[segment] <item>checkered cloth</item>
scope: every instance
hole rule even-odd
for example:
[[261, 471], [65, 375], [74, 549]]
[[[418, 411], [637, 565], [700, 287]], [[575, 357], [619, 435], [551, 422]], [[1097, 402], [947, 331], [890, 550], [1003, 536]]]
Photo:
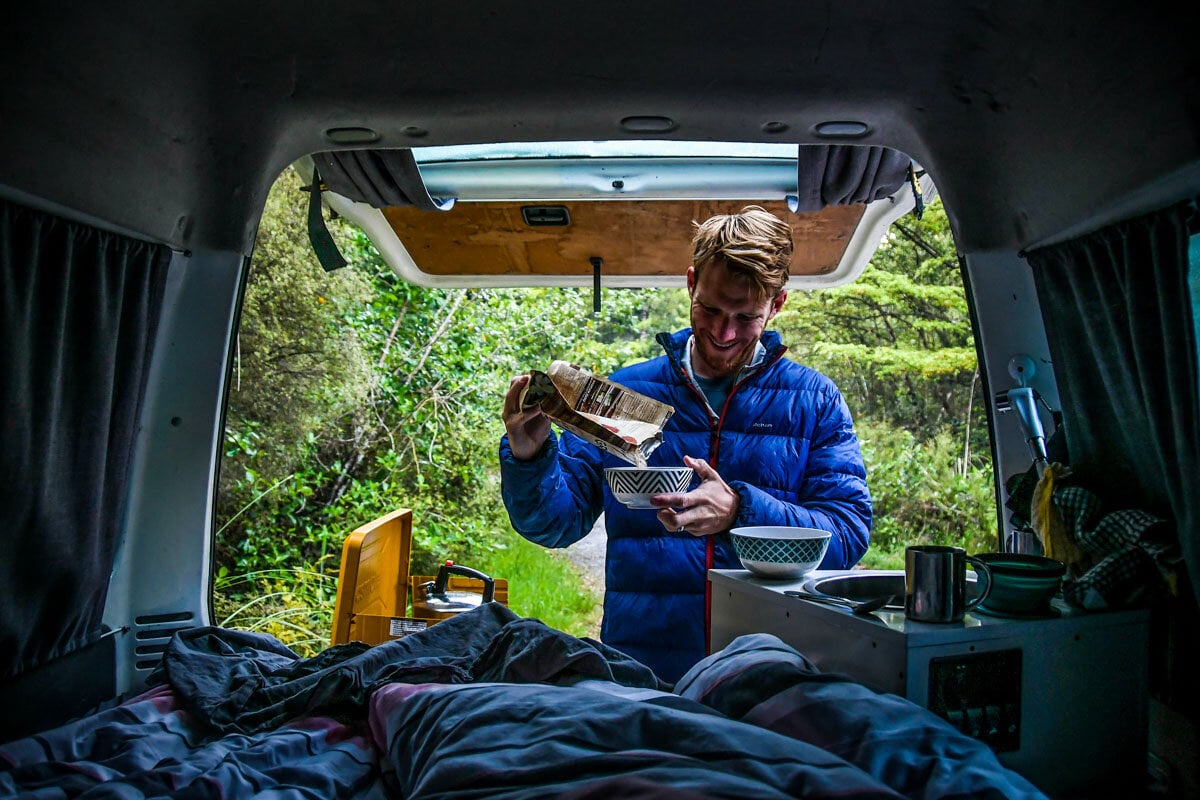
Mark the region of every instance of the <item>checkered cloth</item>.
[[1053, 491], [1053, 500], [1061, 514], [1069, 536], [1080, 549], [1093, 557], [1094, 564], [1078, 575], [1068, 574], [1063, 583], [1063, 599], [1073, 606], [1090, 609], [1119, 608], [1136, 604], [1148, 590], [1164, 580], [1172, 587], [1177, 560], [1177, 545], [1165, 520], [1141, 510], [1127, 509], [1106, 512], [1096, 494], [1077, 486], [1062, 486]]

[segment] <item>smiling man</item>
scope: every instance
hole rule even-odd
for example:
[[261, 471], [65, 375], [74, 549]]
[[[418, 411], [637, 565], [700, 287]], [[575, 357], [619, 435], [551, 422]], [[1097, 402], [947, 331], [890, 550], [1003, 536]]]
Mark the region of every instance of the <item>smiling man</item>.
[[521, 410], [517, 398], [529, 377], [514, 377], [504, 403], [505, 434], [500, 447], [503, 498], [514, 529], [532, 541], [551, 547], [567, 547], [587, 534], [603, 510], [608, 541], [602, 641], [651, 666], [664, 681], [674, 682], [708, 651], [708, 568], [740, 568], [728, 532], [733, 527], [756, 525], [815, 527], [833, 532], [821, 569], [847, 568], [858, 562], [868, 545], [872, 511], [861, 452], [848, 409], [837, 387], [823, 374], [788, 359], [778, 334], [765, 328], [784, 305], [793, 247], [788, 224], [756, 205], [736, 214], [714, 216], [697, 226], [687, 276], [691, 328], [657, 335], [666, 355], [616, 371], [610, 379], [676, 408], [650, 465], [693, 467], [699, 483], [686, 493], [656, 496], [657, 511], [629, 509], [614, 500], [604, 484], [604, 468], [624, 464], [568, 432], [557, 439], [540, 409]]

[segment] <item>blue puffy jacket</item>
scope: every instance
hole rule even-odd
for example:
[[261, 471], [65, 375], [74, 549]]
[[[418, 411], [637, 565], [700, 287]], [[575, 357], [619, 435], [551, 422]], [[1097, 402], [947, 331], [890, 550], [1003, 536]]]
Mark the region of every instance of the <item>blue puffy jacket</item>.
[[[682, 360], [691, 330], [658, 336], [668, 355], [619, 370], [609, 379], [674, 407], [661, 444], [649, 458], [650, 465], [679, 466], [684, 454], [707, 460], [741, 498], [735, 526], [786, 525], [832, 530], [832, 540], [820, 568], [847, 568], [858, 562], [868, 545], [872, 513], [860, 448], [847, 406], [834, 383], [816, 371], [782, 357], [786, 349], [775, 331], [764, 332], [765, 357], [756, 369], [739, 376], [715, 424], [702, 393], [684, 370]], [[560, 438], [552, 437], [538, 457], [527, 462], [514, 459], [505, 437], [500, 446], [502, 494], [513, 527], [529, 540], [550, 547], [566, 547], [588, 534], [602, 510], [608, 535], [602, 640], [654, 669], [661, 678], [672, 683], [706, 653], [706, 568], [741, 568], [727, 532], [709, 537], [666, 531], [651, 510], [632, 510], [615, 501], [605, 486], [604, 467], [628, 465], [565, 431]]]

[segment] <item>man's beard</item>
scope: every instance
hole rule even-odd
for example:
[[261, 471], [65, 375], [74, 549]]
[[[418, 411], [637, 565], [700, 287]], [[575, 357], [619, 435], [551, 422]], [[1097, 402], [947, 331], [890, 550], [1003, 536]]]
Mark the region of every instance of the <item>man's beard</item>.
[[730, 377], [737, 374], [749, 361], [754, 352], [755, 342], [751, 340], [739, 349], [719, 350], [715, 349], [709, 341], [702, 336], [698, 338], [692, 354], [701, 362], [702, 367], [701, 372], [706, 372], [711, 377], [719, 378]]

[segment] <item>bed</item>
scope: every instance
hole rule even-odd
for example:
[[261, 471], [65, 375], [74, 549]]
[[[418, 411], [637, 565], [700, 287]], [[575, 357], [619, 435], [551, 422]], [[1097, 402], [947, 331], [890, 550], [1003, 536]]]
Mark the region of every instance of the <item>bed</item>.
[[819, 673], [804, 656], [769, 634], [745, 635], [698, 664], [674, 686], [662, 683], [647, 667], [594, 640], [566, 635], [493, 602], [401, 639], [374, 646], [351, 641], [304, 660], [270, 636], [210, 627], [177, 633], [145, 692], [52, 730], [0, 746], [0, 795], [25, 798], [174, 796], [205, 798], [570, 798], [842, 798], [1043, 798], [1023, 777], [1003, 767], [990, 750], [908, 700], [875, 692], [842, 676]]

